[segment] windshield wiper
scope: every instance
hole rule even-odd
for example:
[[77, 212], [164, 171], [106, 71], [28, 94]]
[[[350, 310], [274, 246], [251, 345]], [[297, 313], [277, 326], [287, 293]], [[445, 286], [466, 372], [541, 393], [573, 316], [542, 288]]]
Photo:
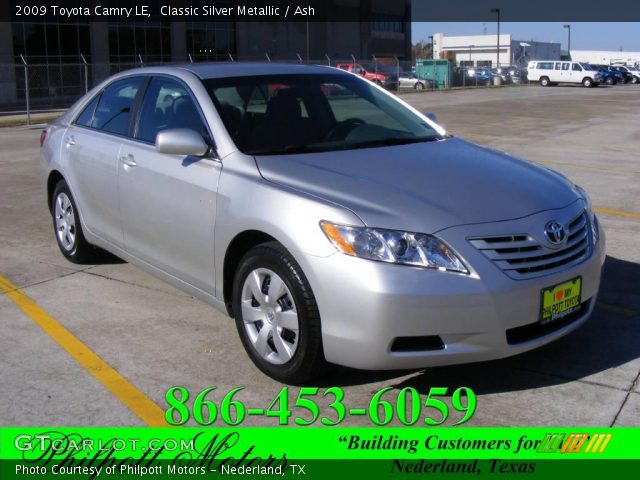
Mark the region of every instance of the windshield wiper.
[[244, 152], [250, 155], [272, 155], [291, 154], [300, 153], [315, 152], [322, 151], [323, 147], [318, 146], [300, 145], [289, 145], [281, 148], [271, 149], [261, 149], [251, 150]]
[[425, 136], [423, 137], [390, 137], [359, 142], [348, 143], [341, 146], [342, 149], [350, 149], [365, 148], [379, 146], [388, 146], [427, 142], [440, 140], [440, 136]]
[[378, 146], [388, 146], [427, 142], [439, 140], [442, 137], [436, 136], [426, 136], [424, 137], [390, 137], [359, 142], [355, 142], [338, 145], [333, 144], [325, 145], [320, 144], [306, 145], [289, 145], [281, 148], [271, 149], [263, 149], [249, 150], [244, 153], [251, 155], [280, 155], [317, 152], [339, 150], [344, 150], [373, 147]]

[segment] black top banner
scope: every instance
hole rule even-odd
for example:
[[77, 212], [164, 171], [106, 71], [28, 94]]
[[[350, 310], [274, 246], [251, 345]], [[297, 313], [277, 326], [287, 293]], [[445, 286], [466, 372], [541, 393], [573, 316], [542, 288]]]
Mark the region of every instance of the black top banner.
[[49, 22], [115, 21], [121, 22], [170, 21], [207, 21], [288, 22], [365, 22], [378, 20], [382, 18], [401, 17], [403, 21], [426, 22], [481, 22], [496, 21], [499, 15], [502, 22], [640, 22], [640, 0], [617, 0], [613, 2], [602, 0], [563, 1], [559, 0], [448, 0], [444, 1], [428, 0], [140, 0], [132, 1], [126, 0], [4, 0], [0, 9], [0, 21]]

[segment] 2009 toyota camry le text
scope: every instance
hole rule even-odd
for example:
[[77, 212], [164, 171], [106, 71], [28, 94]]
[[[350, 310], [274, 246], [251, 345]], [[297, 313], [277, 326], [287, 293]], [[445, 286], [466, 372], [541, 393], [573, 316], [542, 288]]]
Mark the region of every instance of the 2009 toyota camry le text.
[[90, 262], [105, 249], [233, 316], [245, 350], [258, 368], [271, 377], [289, 383], [307, 382], [327, 372], [331, 363], [364, 369], [403, 369], [496, 359], [530, 350], [561, 337], [585, 322], [594, 309], [604, 257], [604, 235], [585, 191], [560, 174], [542, 166], [468, 143], [447, 133], [441, 126], [373, 83], [353, 74], [327, 66], [232, 63], [135, 69], [115, 75], [92, 90], [42, 132], [42, 177], [59, 249], [71, 262]]

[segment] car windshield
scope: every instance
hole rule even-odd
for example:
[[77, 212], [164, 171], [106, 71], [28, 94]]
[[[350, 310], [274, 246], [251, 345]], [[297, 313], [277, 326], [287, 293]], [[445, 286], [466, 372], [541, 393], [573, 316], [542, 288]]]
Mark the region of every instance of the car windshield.
[[236, 145], [242, 152], [253, 155], [292, 154], [310, 152], [341, 150], [432, 141], [444, 138], [444, 131], [427, 123], [424, 118], [401, 104], [369, 82], [344, 74], [296, 74], [290, 75], [246, 76], [202, 80], [219, 112], [226, 128]]

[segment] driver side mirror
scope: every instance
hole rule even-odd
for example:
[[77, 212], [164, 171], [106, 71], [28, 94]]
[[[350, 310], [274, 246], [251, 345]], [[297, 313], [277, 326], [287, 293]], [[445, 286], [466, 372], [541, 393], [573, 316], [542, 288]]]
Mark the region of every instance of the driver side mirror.
[[437, 117], [435, 113], [431, 112], [422, 112], [423, 114], [424, 115], [435, 123], [437, 123]]
[[194, 130], [181, 128], [169, 129], [161, 131], [157, 134], [155, 144], [157, 151], [161, 153], [190, 156], [205, 156], [209, 150], [209, 147], [201, 135]]

